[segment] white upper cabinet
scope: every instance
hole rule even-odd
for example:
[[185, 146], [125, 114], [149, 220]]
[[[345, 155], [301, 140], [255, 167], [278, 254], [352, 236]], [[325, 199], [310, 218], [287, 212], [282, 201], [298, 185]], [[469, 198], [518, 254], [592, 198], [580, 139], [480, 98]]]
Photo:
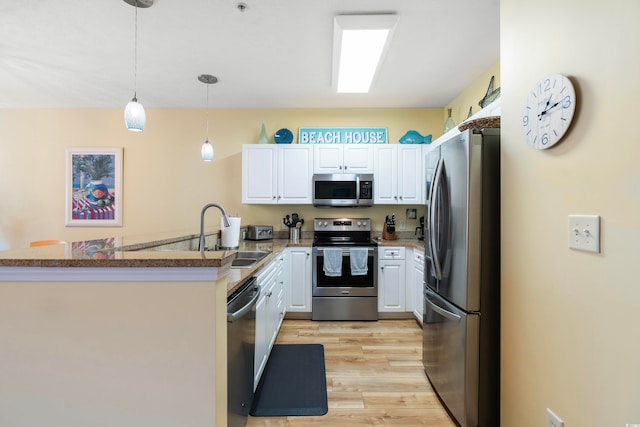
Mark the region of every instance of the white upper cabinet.
[[242, 161], [242, 203], [249, 204], [312, 204], [312, 190], [311, 186], [313, 159], [312, 147], [308, 145], [271, 144], [247, 144], [243, 146]]
[[389, 144], [389, 145], [375, 145], [374, 190], [374, 204], [424, 204], [422, 162], [422, 145], [411, 145]]
[[313, 148], [314, 152], [313, 157], [313, 173], [373, 173], [373, 155], [374, 157], [373, 145], [363, 144], [313, 144]]
[[375, 159], [374, 176], [374, 204], [398, 204], [397, 193], [397, 145], [385, 144], [374, 147], [375, 152], [374, 159]]
[[424, 186], [423, 182], [422, 159], [422, 145], [398, 145], [398, 193], [399, 203], [410, 204], [422, 204], [424, 201], [423, 190]]

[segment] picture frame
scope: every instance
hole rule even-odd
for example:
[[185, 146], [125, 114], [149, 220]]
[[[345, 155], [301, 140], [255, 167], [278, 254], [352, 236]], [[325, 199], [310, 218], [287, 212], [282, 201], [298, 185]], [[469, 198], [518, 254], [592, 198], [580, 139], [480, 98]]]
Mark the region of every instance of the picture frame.
[[114, 227], [122, 226], [122, 193], [123, 149], [119, 147], [83, 148], [66, 148], [66, 169], [65, 226], [94, 227]]

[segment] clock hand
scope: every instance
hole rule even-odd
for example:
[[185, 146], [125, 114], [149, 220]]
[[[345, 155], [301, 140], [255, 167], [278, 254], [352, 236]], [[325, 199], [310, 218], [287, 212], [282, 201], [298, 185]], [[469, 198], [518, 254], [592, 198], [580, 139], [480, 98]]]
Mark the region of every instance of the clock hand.
[[551, 95], [548, 99], [542, 112], [538, 114], [539, 121], [540, 120], [542, 119], [542, 115], [543, 117], [549, 109], [548, 107], [550, 103], [551, 99]]
[[[538, 113], [538, 117], [541, 121], [542, 117], [542, 116], [546, 115], [548, 112], [560, 104], [563, 101], [559, 101], [547, 108], [546, 106], [544, 110], [539, 114]], [[549, 103], [548, 101], [547, 106]]]

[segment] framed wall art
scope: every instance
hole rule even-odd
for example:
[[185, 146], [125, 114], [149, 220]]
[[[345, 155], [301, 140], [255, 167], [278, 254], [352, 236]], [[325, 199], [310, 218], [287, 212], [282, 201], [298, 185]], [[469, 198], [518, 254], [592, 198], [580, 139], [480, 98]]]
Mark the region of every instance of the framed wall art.
[[66, 148], [66, 191], [65, 226], [99, 227], [114, 226], [122, 226], [122, 148]]

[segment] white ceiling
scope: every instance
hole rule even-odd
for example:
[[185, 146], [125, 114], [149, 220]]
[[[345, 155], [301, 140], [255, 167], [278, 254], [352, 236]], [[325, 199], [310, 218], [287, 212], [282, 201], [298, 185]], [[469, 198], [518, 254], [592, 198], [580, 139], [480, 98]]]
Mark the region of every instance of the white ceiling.
[[[206, 106], [206, 86], [196, 79], [202, 73], [217, 75], [219, 83], [210, 88], [209, 106], [225, 108], [338, 108], [361, 107], [443, 107], [499, 59], [499, 0], [243, 0], [249, 7], [244, 13], [237, 10], [238, 0], [156, 0], [152, 7], [138, 10], [138, 44], [137, 93], [139, 101], [147, 108], [201, 108]], [[135, 8], [120, 0], [0, 0], [0, 108], [122, 108], [133, 97]], [[331, 88], [333, 17], [338, 14], [396, 12], [399, 21], [385, 61], [369, 94], [335, 94]]]

